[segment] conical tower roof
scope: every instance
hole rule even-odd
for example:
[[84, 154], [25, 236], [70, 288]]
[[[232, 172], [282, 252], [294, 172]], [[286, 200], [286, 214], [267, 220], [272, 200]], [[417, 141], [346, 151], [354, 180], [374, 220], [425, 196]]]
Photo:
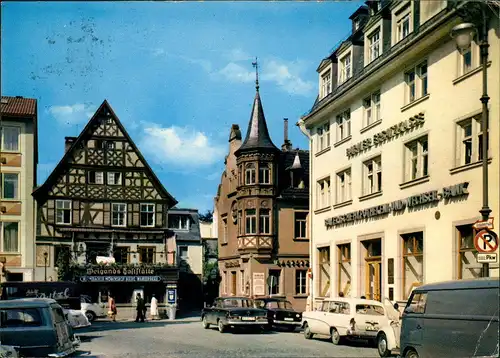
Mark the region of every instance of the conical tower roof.
[[240, 148], [236, 151], [236, 155], [244, 151], [264, 149], [265, 150], [273, 150], [280, 151], [273, 143], [270, 137], [261, 101], [258, 86], [257, 88], [250, 120], [245, 139]]

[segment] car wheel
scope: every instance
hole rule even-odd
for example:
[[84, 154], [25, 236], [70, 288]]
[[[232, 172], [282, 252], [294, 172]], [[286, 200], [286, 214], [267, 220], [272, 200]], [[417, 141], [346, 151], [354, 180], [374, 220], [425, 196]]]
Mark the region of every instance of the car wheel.
[[380, 357], [386, 357], [390, 356], [391, 352], [392, 351], [388, 350], [388, 344], [386, 335], [384, 333], [380, 333], [377, 339], [377, 347]]
[[341, 337], [338, 331], [334, 328], [332, 328], [331, 331], [331, 340], [334, 345], [338, 345], [341, 341]]
[[89, 322], [93, 322], [97, 318], [95, 313], [92, 311], [87, 311], [86, 310], [85, 315], [89, 321]]
[[207, 321], [206, 316], [203, 316], [202, 321], [203, 328], [206, 329], [210, 328], [210, 324]]
[[225, 331], [225, 327], [222, 321], [223, 320], [218, 320], [217, 325], [218, 325], [218, 329], [220, 333], [224, 333]]
[[415, 350], [411, 349], [407, 351], [404, 357], [407, 358], [419, 358], [419, 356], [417, 352]]
[[304, 326], [303, 331], [304, 329], [304, 335], [305, 339], [311, 339], [313, 336], [313, 334], [310, 329], [307, 323], [305, 323]]

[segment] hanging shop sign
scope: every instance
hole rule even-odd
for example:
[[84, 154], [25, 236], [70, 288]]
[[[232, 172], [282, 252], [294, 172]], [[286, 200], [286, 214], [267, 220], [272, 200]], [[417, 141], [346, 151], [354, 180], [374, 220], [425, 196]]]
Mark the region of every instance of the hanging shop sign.
[[117, 267], [115, 268], [90, 268], [86, 270], [87, 275], [99, 276], [116, 275], [125, 275], [123, 276], [132, 275], [155, 275], [155, 268], [131, 268]]
[[361, 210], [356, 211], [330, 218], [325, 219], [325, 227], [330, 228], [359, 220], [367, 219], [391, 213], [401, 212], [407, 208], [414, 208], [438, 202], [442, 200], [448, 200], [452, 198], [468, 195], [468, 182], [458, 184], [443, 188], [440, 193], [438, 190], [433, 190], [403, 199]]
[[161, 276], [90, 276], [89, 275], [80, 277], [80, 282], [161, 282], [162, 280]]
[[368, 138], [346, 149], [346, 154], [349, 159], [361, 153], [370, 149], [375, 146], [379, 146], [383, 144], [396, 136], [405, 134], [409, 132], [414, 128], [421, 126], [425, 120], [424, 113], [422, 112], [408, 119], [396, 124], [392, 126], [387, 129], [375, 134], [372, 138]]

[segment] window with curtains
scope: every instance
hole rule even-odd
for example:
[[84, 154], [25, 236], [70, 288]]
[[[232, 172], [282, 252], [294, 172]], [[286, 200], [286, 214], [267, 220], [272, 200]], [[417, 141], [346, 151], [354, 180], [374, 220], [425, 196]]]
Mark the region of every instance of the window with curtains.
[[1, 236], [1, 244], [0, 251], [6, 253], [15, 253], [19, 252], [19, 222], [0, 222]]
[[14, 200], [19, 199], [19, 175], [16, 173], [1, 173], [0, 176], [1, 199], [12, 199]]

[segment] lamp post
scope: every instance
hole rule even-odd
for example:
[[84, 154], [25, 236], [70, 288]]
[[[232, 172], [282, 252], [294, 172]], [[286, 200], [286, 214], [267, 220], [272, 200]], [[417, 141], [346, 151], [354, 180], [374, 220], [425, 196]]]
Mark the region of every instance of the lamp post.
[[[489, 49], [488, 36], [489, 9], [486, 4], [479, 2], [469, 2], [456, 11], [465, 20], [471, 22], [465, 22], [454, 27], [451, 32], [451, 36], [455, 39], [458, 50], [463, 53], [470, 49], [474, 36], [477, 34], [479, 42], [480, 52], [480, 58], [482, 70], [482, 95], [480, 99], [482, 103], [482, 116], [481, 123], [482, 141], [480, 149], [482, 153], [482, 207], [479, 211], [483, 221], [487, 221], [491, 212], [488, 203], [488, 105], [489, 97], [487, 91], [488, 47]], [[489, 263], [483, 263], [482, 268], [482, 277], [489, 277]]]
[[48, 252], [44, 252], [43, 257], [44, 255], [44, 281], [47, 281], [47, 266], [48, 256]]

